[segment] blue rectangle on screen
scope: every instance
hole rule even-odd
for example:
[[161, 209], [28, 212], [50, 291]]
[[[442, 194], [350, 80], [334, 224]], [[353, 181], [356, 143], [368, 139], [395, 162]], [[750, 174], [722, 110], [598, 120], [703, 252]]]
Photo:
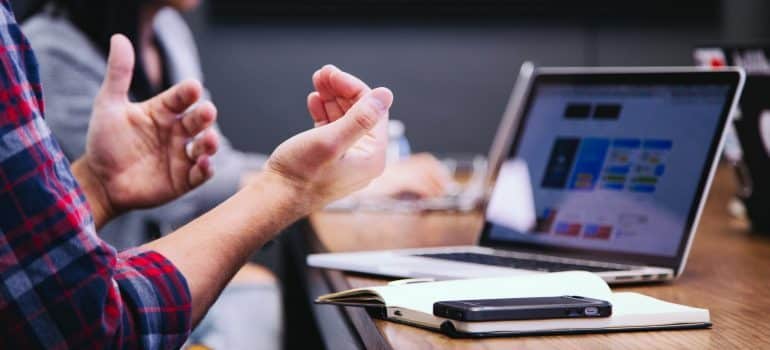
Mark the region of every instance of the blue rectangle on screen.
[[617, 190], [623, 190], [624, 186], [624, 184], [622, 183], [604, 183], [603, 186], [604, 189]]
[[567, 223], [563, 222], [558, 222], [560, 223], [557, 223], [554, 231], [557, 233], [564, 233], [568, 232], [569, 228], [569, 226]]
[[656, 187], [655, 186], [647, 185], [635, 185], [630, 187], [630, 190], [633, 192], [647, 193], [651, 193], [655, 192]]
[[606, 173], [610, 173], [614, 175], [618, 174], [623, 175], [621, 174], [626, 174], [630, 172], [630, 166], [626, 165], [627, 166], [610, 166], [605, 169]]
[[642, 142], [638, 139], [615, 139], [612, 143], [613, 147], [620, 148], [639, 148]]

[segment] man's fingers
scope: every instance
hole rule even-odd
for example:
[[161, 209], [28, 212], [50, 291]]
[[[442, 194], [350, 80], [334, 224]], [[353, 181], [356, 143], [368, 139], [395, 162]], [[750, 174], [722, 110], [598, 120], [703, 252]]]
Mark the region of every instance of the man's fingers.
[[313, 75], [313, 82], [314, 86], [319, 92], [324, 100], [332, 100], [339, 97], [356, 100], [362, 96], [370, 90], [369, 86], [355, 76], [341, 70], [335, 66], [331, 65], [325, 65]]
[[211, 165], [210, 156], [204, 155], [197, 158], [195, 163], [190, 170], [188, 179], [190, 188], [194, 188], [200, 185], [212, 177], [214, 171]]
[[327, 117], [328, 122], [332, 122], [343, 116], [345, 112], [337, 103], [337, 94], [330, 82], [330, 76], [334, 71], [338, 71], [339, 69], [332, 65], [326, 65], [313, 75], [313, 82], [316, 89], [322, 102], [323, 108]]
[[332, 65], [326, 65], [313, 74], [313, 84], [317, 91], [323, 106], [328, 121], [331, 122], [338, 119], [344, 115], [349, 108], [364, 95], [371, 90], [365, 83], [356, 77]]
[[131, 43], [126, 37], [120, 34], [116, 34], [111, 37], [106, 73], [102, 87], [102, 93], [109, 95], [111, 97], [116, 97], [126, 99], [130, 88], [135, 59], [134, 51]]
[[322, 99], [327, 100], [333, 99], [334, 95], [331, 90], [331, 86], [329, 83], [329, 74], [332, 70], [337, 68], [332, 65], [325, 65], [320, 69], [313, 74], [313, 83], [314, 87], [319, 93]]
[[352, 106], [356, 101], [356, 100], [341, 98], [337, 98], [336, 101], [338, 105], [343, 109], [341, 110], [347, 110], [351, 108]]
[[329, 84], [336, 93], [337, 96], [354, 101], [358, 99], [370, 90], [369, 86], [356, 77], [346, 72], [340, 70], [336, 68], [329, 73]]
[[197, 160], [200, 156], [205, 155], [211, 156], [215, 154], [218, 148], [218, 144], [219, 142], [217, 133], [213, 130], [209, 129], [189, 143], [187, 153], [188, 157], [193, 160]]
[[170, 88], [156, 96], [144, 102], [144, 106], [148, 114], [152, 116], [156, 119], [165, 119], [157, 121], [165, 121], [176, 118], [176, 116], [184, 112], [201, 98], [202, 91], [202, 87], [199, 81], [193, 80], [186, 80]]
[[188, 137], [196, 136], [197, 134], [213, 125], [217, 117], [217, 108], [209, 101], [205, 101], [191, 110], [181, 118], [181, 122]]
[[332, 122], [344, 116], [345, 112], [337, 102], [335, 98], [334, 100], [324, 101], [323, 104], [326, 113], [328, 117], [329, 122]]
[[309, 94], [307, 99], [308, 109], [310, 113], [316, 127], [328, 124], [329, 120], [324, 107], [323, 101], [320, 96], [320, 95], [317, 91]]
[[388, 111], [393, 101], [393, 94], [388, 88], [378, 88], [373, 90], [359, 100], [343, 117], [336, 121], [333, 121], [327, 126], [333, 135], [329, 136], [338, 143], [338, 151], [343, 152], [349, 148], [357, 141], [367, 133], [376, 127], [381, 121], [387, 117]]

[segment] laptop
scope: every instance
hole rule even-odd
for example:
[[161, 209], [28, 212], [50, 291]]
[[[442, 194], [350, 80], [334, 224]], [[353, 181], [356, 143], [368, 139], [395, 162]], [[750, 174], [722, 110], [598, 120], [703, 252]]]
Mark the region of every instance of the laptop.
[[687, 256], [716, 166], [725, 130], [744, 82], [744, 72], [739, 69], [727, 68], [713, 71], [694, 68], [537, 68], [524, 64], [490, 152], [491, 179], [485, 209], [485, 222], [478, 245], [309, 255], [306, 261], [310, 266], [397, 277], [452, 279], [578, 270], [596, 273], [610, 283], [661, 281], [674, 279], [683, 272]]

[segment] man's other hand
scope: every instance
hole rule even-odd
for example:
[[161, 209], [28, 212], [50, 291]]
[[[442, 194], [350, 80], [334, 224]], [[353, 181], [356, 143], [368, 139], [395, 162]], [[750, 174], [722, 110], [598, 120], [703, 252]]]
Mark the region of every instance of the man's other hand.
[[384, 170], [385, 164], [385, 152], [388, 140], [387, 129], [388, 112], [393, 100], [392, 92], [386, 88], [371, 89], [358, 79], [332, 66], [327, 66], [314, 74], [313, 81], [317, 90], [308, 96], [308, 105], [316, 127], [293, 137], [278, 146], [265, 166], [266, 173], [274, 175], [293, 190], [304, 212], [309, 212], [331, 201], [338, 199], [364, 187]]
[[89, 127], [85, 155], [73, 164], [73, 171], [81, 182], [94, 212], [98, 227], [106, 219], [126, 210], [159, 205], [176, 198], [203, 183], [214, 174], [209, 158], [216, 152], [218, 145], [217, 134], [209, 128], [215, 121], [217, 112], [213, 104], [205, 101], [192, 109], [187, 110], [200, 99], [202, 88], [198, 81], [185, 81], [146, 101], [138, 103], [131, 103], [128, 96], [134, 65], [134, 51], [128, 39], [121, 35], [112, 36], [106, 76], [100, 91], [95, 100]]
[[[452, 182], [447, 169], [434, 157], [428, 154], [417, 154], [408, 159], [389, 166], [385, 169], [384, 173], [363, 190], [355, 194], [356, 196], [371, 197], [385, 196], [390, 197], [409, 197], [426, 198], [439, 196], [445, 193], [447, 188]], [[312, 80], [315, 91], [309, 94], [307, 101], [308, 108], [316, 126], [322, 126], [340, 118], [362, 97], [371, 91], [368, 85], [356, 77], [332, 65], [327, 65], [313, 73]]]

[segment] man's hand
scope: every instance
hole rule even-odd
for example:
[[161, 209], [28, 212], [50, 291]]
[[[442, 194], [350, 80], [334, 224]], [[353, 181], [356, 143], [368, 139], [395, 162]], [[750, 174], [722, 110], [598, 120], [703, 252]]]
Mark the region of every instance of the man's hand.
[[[401, 196], [423, 198], [434, 197], [444, 194], [447, 188], [452, 182], [447, 170], [436, 158], [428, 154], [417, 154], [404, 161], [388, 166], [382, 175], [373, 180], [369, 186], [355, 194], [356, 196], [373, 197], [381, 196], [396, 197]], [[313, 74], [313, 84], [316, 90], [308, 96], [308, 107], [316, 126], [322, 126], [343, 116], [357, 101], [371, 90], [364, 82], [332, 65], [327, 65]]]
[[125, 210], [159, 205], [178, 197], [206, 181], [214, 174], [208, 158], [216, 152], [218, 140], [215, 132], [209, 129], [216, 119], [216, 108], [206, 101], [187, 113], [188, 108], [198, 101], [203, 89], [197, 81], [185, 81], [149, 100], [139, 103], [130, 102], [128, 96], [134, 64], [134, 52], [130, 42], [123, 35], [114, 35], [112, 39], [105, 80], [95, 101], [89, 127], [85, 155], [73, 164], [73, 171], [85, 190], [99, 228], [111, 217]]
[[308, 96], [308, 106], [316, 127], [293, 137], [278, 146], [266, 164], [265, 170], [290, 187], [298, 196], [297, 201], [302, 206], [300, 211], [307, 213], [329, 202], [342, 197], [362, 188], [383, 171], [385, 164], [385, 150], [388, 142], [387, 127], [388, 112], [393, 100], [392, 92], [385, 88], [371, 89], [358, 79], [332, 66], [326, 66], [314, 74], [313, 81], [316, 91]]

